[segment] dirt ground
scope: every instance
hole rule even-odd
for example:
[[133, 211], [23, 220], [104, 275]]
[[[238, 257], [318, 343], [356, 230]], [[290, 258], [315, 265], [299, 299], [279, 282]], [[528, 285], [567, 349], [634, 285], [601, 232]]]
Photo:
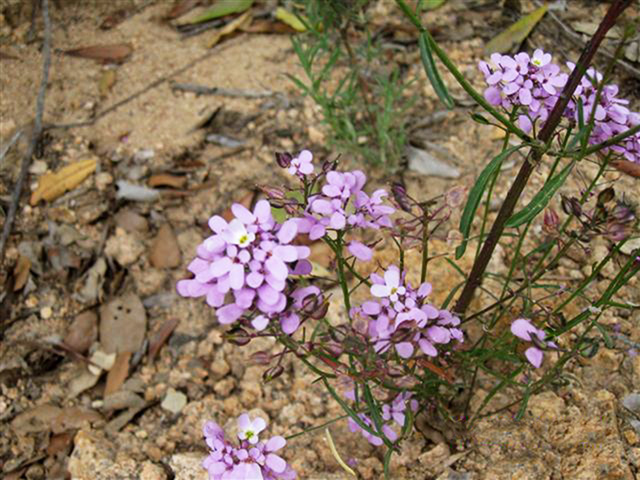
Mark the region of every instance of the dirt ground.
[[[0, 275], [0, 460], [1, 477], [9, 479], [205, 479], [200, 463], [206, 452], [200, 428], [210, 418], [224, 426], [247, 409], [269, 419], [270, 434], [291, 435], [342, 415], [341, 409], [300, 363], [288, 362], [283, 376], [267, 384], [262, 383], [263, 366], [250, 363], [251, 354], [274, 347], [269, 340], [255, 340], [242, 349], [222, 341], [223, 330], [204, 302], [179, 298], [174, 290], [207, 230], [207, 219], [235, 202], [251, 199], [256, 186], [289, 182], [274, 161], [274, 151], [311, 149], [319, 159], [333, 158], [318, 108], [295, 88], [287, 75], [302, 75], [288, 34], [241, 33], [208, 50], [212, 31], [184, 39], [164, 17], [174, 4], [165, 1], [79, 2], [59, 0], [51, 5], [53, 55], [44, 116], [47, 131], [34, 159]], [[571, 362], [561, 382], [531, 398], [523, 420], [515, 422], [508, 411], [482, 420], [470, 431], [453, 441], [416, 431], [391, 462], [392, 479], [633, 479], [640, 467], [640, 310], [609, 309], [601, 321], [618, 332], [614, 348], [601, 347], [595, 357]], [[0, 147], [17, 133], [30, 130], [42, 68], [42, 23], [38, 16], [30, 41], [30, 2], [4, 0], [0, 2]], [[409, 194], [426, 199], [459, 185], [469, 187], [501, 141], [492, 129], [470, 121], [467, 108], [441, 114], [421, 135], [446, 153], [447, 162], [461, 173], [459, 178], [441, 178], [404, 171]], [[467, 77], [483, 84], [476, 67], [486, 41], [509, 23], [499, 2], [450, 1], [429, 16], [436, 37]], [[290, 439], [283, 455], [302, 479], [351, 479], [338, 465], [321, 429]], [[384, 453], [348, 430], [345, 420], [329, 426], [337, 449], [363, 479], [382, 478]], [[443, 110], [424, 74], [415, 45], [400, 52], [420, 98], [409, 123], [416, 123]], [[46, 174], [83, 160], [96, 169], [71, 190], [53, 200], [31, 201]], [[527, 50], [543, 48], [559, 56], [558, 61], [578, 58], [579, 51], [552, 19], [546, 16], [524, 44]], [[25, 132], [0, 164], [0, 202], [6, 211], [29, 136]], [[559, 267], [557, 277], [569, 283], [582, 280], [608, 251], [604, 240]], [[66, 50], [88, 46], [129, 43], [133, 52], [117, 66], [62, 54]], [[603, 17], [606, 4], [584, 0], [554, 13], [573, 29]], [[460, 278], [443, 259], [430, 265], [435, 304], [442, 301]], [[640, 110], [640, 77], [622, 68], [616, 78], [633, 111]], [[638, 205], [638, 181], [611, 171], [606, 177], [629, 202]], [[387, 185], [391, 178], [343, 154], [342, 165], [363, 167], [376, 185]], [[390, 2], [382, 0], [375, 7], [377, 16], [406, 24]], [[226, 89], [224, 94], [198, 94], [175, 89], [177, 83]], [[640, 305], [639, 281], [634, 277], [622, 293], [628, 303]], [[596, 168], [588, 164], [565, 190], [580, 189]], [[121, 8], [129, 14], [113, 28], [100, 29], [105, 19]], [[506, 271], [506, 252], [498, 248], [490, 268], [497, 273]], [[615, 274], [615, 265], [605, 269], [592, 291], [597, 294]], [[238, 140], [235, 146], [222, 146], [205, 140], [212, 133]], [[450, 76], [444, 75], [454, 97], [463, 105], [468, 100]], [[432, 240], [432, 252], [452, 254], [445, 237]], [[475, 406], [492, 387], [491, 378], [480, 378]], [[375, 256], [382, 264], [390, 262], [392, 246], [380, 245]], [[549, 168], [542, 165], [533, 176], [531, 186], [541, 188]], [[474, 302], [474, 309], [491, 302], [492, 297], [482, 292]], [[154, 188], [136, 197], [130, 185]], [[472, 260], [468, 252], [459, 265], [468, 271]], [[496, 407], [507, 402], [507, 393], [494, 397]], [[504, 198], [506, 183], [497, 186], [498, 198]], [[276, 1], [256, 2], [268, 11]], [[20, 278], [22, 283], [15, 292], [6, 290]], [[577, 312], [589, 305], [581, 300], [574, 307]], [[532, 11], [534, 4], [522, 1], [524, 11]], [[451, 229], [460, 221], [457, 212], [451, 220]], [[538, 226], [531, 242], [542, 235]], [[70, 125], [95, 119], [85, 126]], [[627, 61], [637, 71], [640, 63]]]

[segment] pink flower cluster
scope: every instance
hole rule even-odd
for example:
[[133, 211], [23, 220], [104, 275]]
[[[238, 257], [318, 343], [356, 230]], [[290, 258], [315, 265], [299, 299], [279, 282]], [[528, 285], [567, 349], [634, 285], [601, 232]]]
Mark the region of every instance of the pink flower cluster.
[[[312, 267], [305, 259], [311, 253], [308, 247], [291, 244], [298, 232], [296, 220], [289, 220], [280, 225], [274, 221], [268, 201], [262, 200], [256, 204], [253, 213], [238, 203], [231, 206], [235, 218], [229, 222], [216, 215], [209, 220], [209, 226], [214, 234], [207, 238], [197, 249], [197, 256], [187, 267], [196, 277], [179, 281], [177, 285], [178, 292], [185, 297], [205, 297], [208, 304], [216, 309], [219, 322], [223, 324], [233, 323], [245, 313], [256, 310], [264, 316], [257, 320], [256, 328], [265, 325], [264, 318], [284, 312], [287, 305], [287, 297], [284, 293], [289, 275], [309, 273]], [[287, 316], [282, 316], [283, 321], [287, 320]]]
[[315, 240], [324, 236], [328, 229], [340, 231], [355, 227], [379, 229], [381, 227], [391, 227], [392, 225], [389, 215], [395, 211], [394, 207], [384, 204], [384, 198], [389, 194], [383, 189], [377, 190], [370, 196], [362, 190], [366, 182], [366, 177], [363, 172], [357, 170], [348, 172], [329, 171], [326, 175], [326, 182], [320, 193], [309, 198], [308, 205], [302, 218], [297, 219], [299, 232], [308, 233], [311, 240]]
[[[486, 100], [493, 105], [502, 107], [509, 112], [515, 107], [521, 107], [518, 123], [521, 129], [527, 132], [531, 131], [535, 122], [544, 123], [548, 117], [568, 79], [568, 75], [562, 72], [557, 64], [551, 63], [552, 56], [537, 48], [531, 58], [527, 53], [521, 52], [512, 57], [495, 53], [491, 57], [491, 64], [484, 61], [479, 62], [479, 69], [483, 74], [488, 85], [484, 93]], [[564, 113], [565, 117], [578, 122], [578, 100], [583, 104], [584, 122], [588, 121], [594, 109], [594, 128], [589, 139], [589, 144], [597, 144], [640, 124], [640, 114], [627, 109], [628, 100], [618, 98], [618, 86], [609, 84], [604, 86], [598, 103], [596, 105], [596, 93], [603, 76], [591, 67], [586, 73]], [[610, 150], [633, 162], [640, 163], [640, 132], [629, 137], [618, 145], [610, 147]], [[566, 64], [571, 71], [576, 67], [570, 62]]]
[[274, 453], [286, 445], [286, 440], [280, 436], [273, 436], [265, 443], [259, 441], [259, 433], [266, 428], [266, 422], [259, 416], [252, 421], [247, 413], [238, 416], [238, 437], [241, 443], [237, 447], [226, 441], [224, 432], [220, 426], [214, 422], [207, 422], [202, 430], [207, 444], [211, 451], [209, 455], [203, 462], [203, 466], [208, 472], [209, 480], [292, 480], [296, 479], [296, 474], [283, 458]]
[[[416, 400], [412, 399], [412, 392], [404, 392], [397, 395], [392, 402], [382, 405], [382, 419], [384, 422], [382, 428], [382, 432], [389, 441], [394, 442], [399, 438], [397, 432], [392, 428], [394, 424], [402, 428], [405, 423], [405, 412], [408, 405], [414, 413], [418, 410], [418, 404]], [[381, 446], [384, 442], [381, 436], [372, 433], [364, 429], [354, 419], [348, 418], [348, 425], [351, 432], [360, 432], [366, 440], [375, 446]], [[371, 418], [362, 413], [357, 415], [363, 423], [375, 431], [376, 428]], [[354, 390], [345, 393], [345, 397], [355, 401]]]
[[537, 328], [528, 320], [523, 318], [519, 318], [512, 323], [511, 330], [514, 335], [522, 339], [533, 343], [534, 345], [525, 351], [525, 355], [527, 359], [534, 367], [539, 368], [542, 363], [545, 349], [550, 348], [558, 348], [557, 344], [551, 341], [545, 341], [546, 333], [542, 330]]
[[372, 283], [371, 294], [378, 299], [364, 302], [361, 306], [352, 308], [351, 314], [354, 318], [358, 316], [368, 321], [367, 332], [377, 352], [383, 353], [393, 346], [401, 358], [411, 358], [417, 346], [425, 355], [434, 357], [438, 355], [437, 345], [445, 345], [454, 340], [463, 342], [463, 332], [459, 329], [460, 319], [446, 310], [441, 310], [426, 302], [427, 296], [431, 293], [432, 287], [430, 283], [424, 283], [416, 290], [407, 282], [396, 266], [390, 266], [382, 277], [374, 272], [370, 277]]

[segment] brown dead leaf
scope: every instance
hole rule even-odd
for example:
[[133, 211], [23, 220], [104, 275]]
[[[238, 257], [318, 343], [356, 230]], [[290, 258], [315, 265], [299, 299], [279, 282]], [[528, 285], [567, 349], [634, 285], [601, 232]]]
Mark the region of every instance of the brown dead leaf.
[[80, 428], [85, 424], [91, 424], [102, 420], [102, 415], [95, 411], [84, 407], [69, 407], [61, 410], [61, 412], [51, 421], [51, 431], [55, 434], [59, 434]]
[[104, 19], [100, 25], [100, 29], [104, 30], [108, 30], [113, 28], [121, 23], [135, 13], [135, 10], [133, 9], [122, 8], [122, 9], [117, 10], [110, 14]]
[[142, 345], [146, 334], [147, 321], [145, 308], [137, 295], [131, 293], [117, 298], [100, 308], [100, 324], [99, 331], [101, 344], [104, 351], [108, 353], [117, 352], [137, 352]]
[[122, 352], [118, 353], [114, 364], [108, 373], [104, 393], [104, 397], [116, 392], [120, 389], [127, 377], [129, 372], [129, 364], [132, 354], [131, 352]]
[[64, 338], [63, 343], [72, 350], [78, 353], [85, 353], [97, 339], [97, 315], [92, 311], [88, 310], [77, 315], [73, 322], [71, 324], [65, 337]]
[[128, 232], [133, 232], [146, 233], [148, 230], [148, 222], [146, 218], [131, 210], [126, 208], [120, 210], [114, 217], [117, 226]]
[[49, 201], [54, 200], [66, 192], [76, 187], [90, 175], [94, 172], [97, 166], [97, 159], [92, 158], [79, 161], [66, 166], [54, 173], [52, 172], [45, 173], [38, 181], [38, 186], [31, 196], [30, 203], [33, 207], [42, 199]]
[[164, 344], [170, 336], [179, 323], [179, 320], [176, 318], [171, 318], [164, 323], [156, 334], [152, 338], [149, 343], [149, 350], [148, 355], [149, 363], [153, 362], [160, 349]]
[[98, 87], [99, 91], [101, 97], [106, 97], [116, 83], [117, 77], [116, 71], [113, 69], [109, 69], [104, 71], [100, 78]]
[[174, 188], [182, 188], [185, 184], [187, 179], [183, 176], [178, 176], [165, 173], [159, 173], [151, 176], [148, 181], [148, 185], [153, 188], [162, 186], [166, 186]]
[[230, 35], [239, 29], [247, 27], [251, 24], [252, 18], [252, 14], [251, 10], [248, 10], [236, 18], [232, 21], [228, 23], [222, 28], [215, 32], [213, 36], [207, 45], [208, 48], [212, 48], [220, 42], [223, 37]]
[[610, 166], [611, 165], [618, 170], [631, 176], [636, 178], [640, 178], [640, 164], [626, 160], [622, 159], [618, 159], [610, 162]]
[[268, 19], [258, 19], [247, 26], [242, 28], [243, 32], [252, 33], [277, 34], [288, 34], [297, 33], [295, 29], [284, 23], [276, 20]]
[[[251, 210], [255, 198], [256, 192], [254, 191], [249, 191], [241, 197], [237, 203], [239, 203], [246, 207], [247, 209]], [[234, 218], [234, 214], [229, 206], [221, 215], [228, 223]]]
[[176, 238], [170, 225], [165, 223], [160, 228], [156, 237], [153, 242], [149, 256], [149, 260], [152, 266], [156, 268], [174, 268], [180, 265], [181, 261], [181, 252]]
[[165, 19], [172, 20], [177, 18], [185, 14], [194, 8], [202, 2], [199, 0], [181, 0], [174, 5], [170, 11], [166, 14]]
[[0, 52], [0, 60], [17, 60], [18, 58], [8, 53], [1, 51]]
[[50, 456], [54, 456], [58, 453], [64, 451], [71, 446], [73, 439], [74, 434], [70, 432], [66, 432], [51, 436], [49, 441], [49, 445], [47, 446], [46, 453]]
[[122, 63], [133, 51], [132, 45], [122, 43], [121, 44], [99, 45], [88, 46], [64, 51], [65, 54], [76, 57], [91, 59], [107, 63]]
[[31, 266], [31, 262], [26, 256], [20, 255], [15, 265], [13, 273], [15, 278], [14, 283], [13, 291], [15, 292], [21, 290], [25, 285], [28, 279]]
[[16, 416], [11, 422], [11, 428], [16, 434], [21, 435], [32, 433], [37, 433], [50, 430], [51, 424], [54, 420], [62, 411], [59, 407], [47, 404], [43, 404], [26, 411]]

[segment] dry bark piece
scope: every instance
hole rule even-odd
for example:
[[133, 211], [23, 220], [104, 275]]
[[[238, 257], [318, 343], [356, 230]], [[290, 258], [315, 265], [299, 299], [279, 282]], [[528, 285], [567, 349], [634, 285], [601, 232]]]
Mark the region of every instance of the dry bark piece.
[[33, 207], [42, 199], [49, 201], [56, 199], [67, 191], [76, 187], [90, 175], [94, 172], [97, 166], [97, 159], [93, 158], [72, 163], [55, 172], [48, 172], [38, 179], [38, 186], [31, 196], [30, 203]]
[[26, 256], [20, 255], [15, 265], [13, 273], [15, 278], [14, 282], [13, 291], [15, 292], [21, 290], [25, 285], [28, 279], [31, 266], [31, 261]]
[[100, 342], [105, 352], [110, 353], [129, 352], [134, 353], [140, 348], [145, 338], [147, 321], [144, 307], [140, 299], [137, 295], [131, 293], [115, 299], [100, 308]]
[[149, 256], [149, 260], [152, 266], [156, 268], [174, 268], [179, 266], [181, 262], [181, 255], [179, 245], [170, 225], [164, 223], [160, 228], [156, 237], [153, 242]]
[[116, 392], [120, 389], [127, 377], [129, 372], [129, 364], [132, 354], [131, 352], [121, 352], [117, 354], [115, 363], [109, 371], [104, 392], [104, 397]]
[[148, 222], [145, 217], [129, 209], [121, 209], [114, 217], [117, 226], [128, 232], [136, 232], [145, 233], [148, 229]]
[[65, 51], [64, 53], [68, 55], [77, 57], [91, 59], [103, 62], [121, 63], [132, 53], [133, 49], [130, 44], [120, 43], [122, 44], [98, 45], [94, 45]]
[[46, 451], [47, 455], [53, 456], [60, 452], [64, 451], [71, 446], [74, 434], [69, 432], [64, 432], [56, 435], [52, 435], [47, 446]]
[[97, 339], [97, 335], [98, 331], [97, 326], [97, 315], [92, 311], [86, 311], [77, 315], [69, 327], [67, 334], [64, 338], [63, 343], [71, 349], [78, 353], [85, 353]]

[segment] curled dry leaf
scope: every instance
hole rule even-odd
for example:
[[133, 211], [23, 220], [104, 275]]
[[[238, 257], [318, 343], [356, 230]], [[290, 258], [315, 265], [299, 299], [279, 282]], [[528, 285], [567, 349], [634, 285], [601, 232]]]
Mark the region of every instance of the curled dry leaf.
[[15, 278], [14, 283], [13, 291], [15, 292], [21, 290], [25, 285], [28, 279], [31, 266], [31, 261], [26, 256], [20, 255], [15, 265], [13, 273]]
[[207, 46], [211, 48], [218, 44], [224, 36], [227, 36], [235, 32], [236, 30], [244, 28], [249, 26], [252, 20], [252, 15], [250, 10], [247, 10], [241, 15], [232, 21], [227, 24], [222, 28], [216, 32], [209, 42]]
[[96, 45], [78, 48], [65, 51], [64, 53], [68, 55], [83, 58], [91, 59], [107, 63], [122, 63], [132, 53], [133, 49], [131, 44], [122, 44]]
[[149, 349], [148, 358], [150, 363], [153, 362], [160, 349], [170, 336], [177, 326], [180, 321], [176, 318], [171, 318], [165, 322], [159, 330], [151, 339], [149, 345]]
[[191, 10], [202, 2], [199, 0], [180, 0], [172, 7], [170, 11], [166, 14], [165, 19], [172, 20], [178, 18]]
[[631, 176], [636, 178], [640, 178], [640, 164], [626, 160], [622, 159], [618, 159], [610, 162], [610, 165], [618, 170]]
[[148, 185], [153, 188], [157, 187], [164, 186], [175, 188], [181, 188], [185, 185], [186, 181], [186, 177], [182, 176], [178, 176], [165, 173], [159, 173], [151, 176], [148, 181]]
[[97, 159], [92, 158], [72, 163], [53, 173], [49, 172], [40, 177], [37, 188], [31, 195], [30, 203], [33, 207], [42, 199], [49, 201], [54, 200], [66, 192], [76, 187], [90, 175], [94, 172], [97, 166]]
[[64, 338], [63, 343], [74, 351], [81, 354], [87, 351], [97, 339], [97, 315], [92, 311], [88, 310], [77, 315], [71, 324]]
[[117, 354], [115, 363], [109, 371], [104, 392], [105, 397], [120, 390], [120, 389], [127, 377], [129, 372], [129, 364], [132, 354], [131, 352], [121, 352]]

